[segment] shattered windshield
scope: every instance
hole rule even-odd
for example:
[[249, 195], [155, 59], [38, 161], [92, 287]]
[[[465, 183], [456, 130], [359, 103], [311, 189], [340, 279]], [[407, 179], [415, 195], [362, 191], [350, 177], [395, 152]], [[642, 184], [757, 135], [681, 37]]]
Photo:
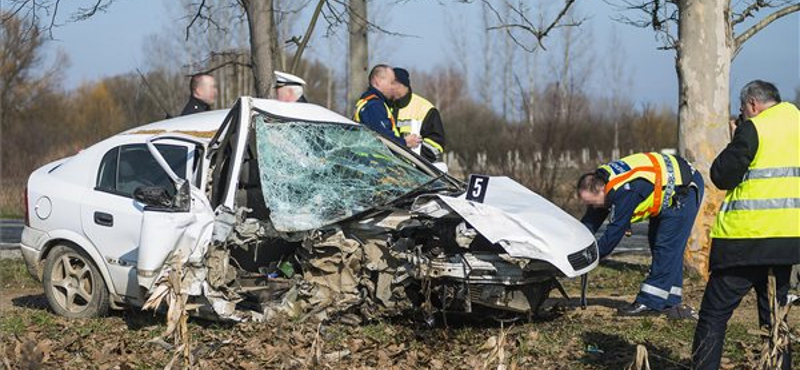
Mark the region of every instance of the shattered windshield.
[[263, 196], [275, 228], [281, 231], [301, 231], [314, 229], [346, 218], [375, 206], [383, 205], [435, 179], [405, 160], [394, 155], [374, 133], [355, 125], [307, 122], [289, 122], [261, 114], [256, 116], [255, 123], [258, 163]]

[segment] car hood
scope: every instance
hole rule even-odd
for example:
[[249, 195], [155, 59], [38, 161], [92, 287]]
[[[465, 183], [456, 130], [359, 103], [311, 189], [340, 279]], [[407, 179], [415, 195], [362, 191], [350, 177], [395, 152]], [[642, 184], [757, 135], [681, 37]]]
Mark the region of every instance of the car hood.
[[462, 217], [478, 232], [490, 241], [503, 247], [511, 257], [544, 260], [550, 262], [568, 276], [576, 276], [593, 268], [596, 263], [596, 254], [589, 266], [575, 271], [567, 256], [595, 247], [595, 239], [592, 233], [576, 219], [549, 201], [507, 177], [490, 177], [483, 204], [465, 199], [466, 194], [456, 197], [437, 195], [447, 206]]

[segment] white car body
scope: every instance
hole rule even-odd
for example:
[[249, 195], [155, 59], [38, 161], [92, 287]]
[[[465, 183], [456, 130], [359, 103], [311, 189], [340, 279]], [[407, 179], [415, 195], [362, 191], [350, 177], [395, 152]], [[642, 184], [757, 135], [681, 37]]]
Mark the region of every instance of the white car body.
[[[159, 277], [165, 275], [168, 256], [179, 254], [183, 263], [202, 265], [212, 244], [225, 241], [231, 232], [233, 215], [239, 206], [236, 197], [249, 138], [254, 136], [255, 115], [265, 114], [283, 119], [358, 126], [349, 119], [316, 105], [242, 97], [230, 111], [214, 111], [169, 119], [129, 130], [102, 141], [74, 155], [43, 166], [30, 175], [27, 191], [28, 220], [22, 235], [21, 250], [31, 275], [41, 279], [49, 250], [59, 244], [85, 252], [96, 266], [107, 288], [113, 308], [128, 303], [141, 306], [152, 292]], [[407, 214], [434, 220], [441, 217], [459, 217], [492, 244], [502, 247], [510, 258], [532, 260], [549, 266], [553, 274], [571, 278], [585, 274], [598, 264], [595, 238], [583, 225], [554, 205], [510, 179], [502, 177], [492, 177], [483, 204], [466, 200], [465, 193], [455, 196], [441, 194], [420, 196]], [[135, 178], [141, 172], [175, 186], [174, 200], [182, 194], [189, 196], [186, 208], [180, 211], [151, 208], [133, 198], [134, 187], [153, 186]], [[410, 151], [381, 138], [382, 142], [405, 161], [432, 177], [445, 175]], [[422, 275], [440, 267], [436, 276], [458, 279], [473, 279], [470, 275], [444, 262], [438, 264], [426, 261], [428, 270], [418, 267], [415, 272]], [[209, 168], [213, 165], [210, 152], [230, 156], [230, 177], [214, 180]], [[223, 153], [219, 147], [230, 130], [248, 135], [234, 134], [228, 142], [231, 151]], [[484, 277], [489, 284], [516, 284], [507, 278]], [[202, 295], [207, 286], [199, 279], [191, 290], [194, 295]], [[207, 185], [218, 186], [224, 180], [224, 185], [212, 192], [224, 191], [209, 199]], [[165, 174], [151, 175], [156, 162]], [[226, 313], [209, 297], [217, 314]], [[143, 161], [149, 161], [147, 168], [133, 169]], [[185, 194], [180, 190], [183, 182], [187, 183]], [[107, 177], [112, 165], [114, 178]], [[462, 260], [474, 258], [466, 252]], [[167, 156], [175, 167], [168, 165]]]

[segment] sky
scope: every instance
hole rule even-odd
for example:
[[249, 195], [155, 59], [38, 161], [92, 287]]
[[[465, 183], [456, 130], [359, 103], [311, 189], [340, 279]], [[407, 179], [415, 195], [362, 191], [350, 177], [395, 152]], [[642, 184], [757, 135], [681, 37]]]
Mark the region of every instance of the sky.
[[[63, 25], [53, 31], [54, 40], [47, 47], [50, 58], [59, 50], [67, 54], [71, 63], [65, 67], [65, 87], [73, 88], [87, 82], [145, 67], [148, 41], [152, 35], [182, 28], [187, 21], [168, 1], [146, 0], [127, 0], [114, 2], [107, 12], [79, 22], [63, 22], [70, 9], [61, 9]], [[630, 99], [639, 104], [656, 104], [675, 108], [677, 104], [677, 80], [674, 64], [674, 52], [657, 50], [660, 45], [652, 31], [622, 24], [611, 19], [620, 11], [603, 1], [577, 1], [576, 13], [585, 19], [578, 32], [589, 41], [580, 46], [585, 48], [587, 63], [597, 66], [591, 74], [590, 90], [602, 95], [614, 81], [609, 81], [605, 62], [615, 53], [620, 58], [628, 81], [624, 90]], [[481, 29], [480, 5], [454, 5], [450, 2], [425, 0], [392, 2], [372, 0], [369, 17], [386, 29], [415, 37], [375, 36], [375, 54], [382, 61], [412, 69], [430, 70], [437, 66], [444, 66], [455, 58], [454, 35], [458, 34], [467, 46], [469, 57], [480, 58], [482, 51], [476, 40]], [[785, 99], [794, 99], [795, 88], [800, 87], [800, 16], [796, 13], [777, 21], [750, 39], [732, 64], [731, 77], [732, 97], [747, 82], [756, 78], [775, 82]], [[334, 36], [335, 41], [321, 36], [324, 30], [318, 28], [306, 55], [332, 61], [343, 60], [342, 51], [346, 49], [343, 35]], [[554, 36], [544, 41], [549, 50], [539, 53], [541, 60], [551, 60], [559, 47], [558, 38]], [[296, 24], [305, 24], [312, 3], [299, 17]], [[611, 41], [614, 33], [620, 41], [614, 46]], [[738, 110], [737, 101], [732, 99], [732, 110]], [[515, 55], [521, 59], [524, 51], [518, 50]]]

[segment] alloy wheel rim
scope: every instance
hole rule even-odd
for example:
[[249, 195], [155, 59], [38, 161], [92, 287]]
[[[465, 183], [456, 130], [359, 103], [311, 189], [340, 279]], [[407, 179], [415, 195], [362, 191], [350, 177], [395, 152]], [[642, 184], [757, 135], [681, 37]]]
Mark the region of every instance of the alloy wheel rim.
[[94, 277], [90, 268], [86, 260], [74, 253], [69, 253], [62, 256], [54, 265], [51, 278], [52, 284], [52, 292], [55, 299], [59, 306], [69, 312], [74, 313], [84, 311], [92, 300], [93, 290], [94, 286], [93, 281]]

